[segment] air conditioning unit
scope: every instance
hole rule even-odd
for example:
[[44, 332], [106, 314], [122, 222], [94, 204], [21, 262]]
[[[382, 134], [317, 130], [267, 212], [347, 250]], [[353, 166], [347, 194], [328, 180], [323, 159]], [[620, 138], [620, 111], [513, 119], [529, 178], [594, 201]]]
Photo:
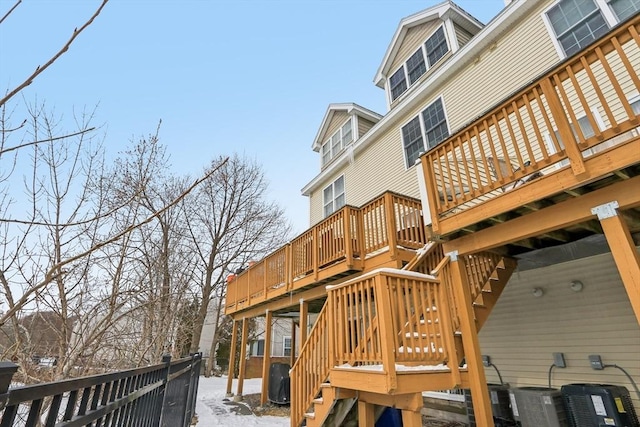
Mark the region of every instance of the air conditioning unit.
[[[500, 384], [488, 384], [489, 393], [491, 402], [493, 419], [495, 427], [510, 427], [515, 425], [515, 421], [511, 409], [509, 394], [509, 386]], [[464, 392], [466, 408], [470, 427], [476, 427], [476, 423], [471, 394], [469, 389], [465, 389]]]
[[562, 386], [561, 390], [568, 416], [574, 427], [592, 427], [606, 426], [627, 427], [639, 427], [640, 425], [628, 391], [625, 387], [612, 385], [594, 384], [568, 384]]
[[563, 405], [561, 390], [551, 389], [544, 387], [521, 387], [510, 390], [509, 395], [511, 402], [511, 406], [515, 420], [519, 422], [522, 427], [570, 427]]

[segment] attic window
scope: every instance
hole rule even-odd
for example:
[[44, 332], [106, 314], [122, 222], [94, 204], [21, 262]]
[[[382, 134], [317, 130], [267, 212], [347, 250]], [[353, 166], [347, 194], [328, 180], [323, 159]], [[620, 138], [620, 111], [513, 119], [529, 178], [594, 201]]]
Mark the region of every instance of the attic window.
[[350, 117], [347, 122], [343, 125], [323, 144], [321, 149], [322, 159], [322, 167], [329, 163], [332, 159], [340, 153], [346, 145], [353, 141], [353, 131], [352, 120]]
[[443, 27], [441, 26], [425, 43], [429, 65], [431, 67], [441, 58], [446, 54], [449, 50]]
[[444, 26], [441, 25], [406, 61], [395, 73], [393, 73], [389, 79], [389, 89], [392, 102], [406, 91], [408, 87], [416, 83], [421, 76], [425, 74], [427, 70], [436, 64], [449, 50], [448, 44], [445, 35]]

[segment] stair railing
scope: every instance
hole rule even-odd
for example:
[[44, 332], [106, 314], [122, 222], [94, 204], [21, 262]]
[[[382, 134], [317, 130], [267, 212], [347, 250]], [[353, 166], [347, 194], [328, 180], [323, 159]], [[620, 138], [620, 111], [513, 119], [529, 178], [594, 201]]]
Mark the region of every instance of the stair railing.
[[297, 427], [302, 423], [305, 413], [309, 408], [319, 392], [322, 383], [326, 381], [329, 375], [330, 367], [334, 366], [334, 362], [331, 357], [332, 352], [329, 348], [331, 344], [328, 321], [328, 307], [325, 303], [304, 345], [300, 351], [298, 358], [290, 371], [291, 385], [291, 426]]

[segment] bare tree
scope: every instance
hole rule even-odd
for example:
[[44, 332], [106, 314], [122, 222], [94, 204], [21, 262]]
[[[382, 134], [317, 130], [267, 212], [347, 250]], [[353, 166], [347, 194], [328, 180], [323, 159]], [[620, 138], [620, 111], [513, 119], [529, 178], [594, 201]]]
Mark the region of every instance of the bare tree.
[[197, 351], [206, 315], [213, 297], [217, 302], [217, 312], [221, 314], [224, 295], [225, 279], [228, 273], [245, 264], [250, 260], [265, 254], [282, 245], [290, 235], [290, 227], [284, 218], [282, 209], [274, 203], [267, 200], [266, 195], [267, 183], [261, 168], [253, 161], [234, 154], [225, 164], [223, 157], [212, 161], [210, 168], [217, 170], [199, 189], [183, 201], [184, 216], [193, 247], [197, 255], [200, 292], [202, 300], [197, 314], [191, 346], [191, 352]]

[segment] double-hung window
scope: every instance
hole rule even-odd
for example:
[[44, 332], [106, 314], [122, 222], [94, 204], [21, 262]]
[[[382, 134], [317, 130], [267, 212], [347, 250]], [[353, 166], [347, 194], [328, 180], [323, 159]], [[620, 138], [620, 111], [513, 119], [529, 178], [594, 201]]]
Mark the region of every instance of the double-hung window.
[[344, 176], [341, 176], [323, 190], [323, 196], [324, 216], [327, 217], [344, 206], [345, 204], [345, 193]]
[[283, 356], [291, 356], [292, 350], [292, 341], [291, 337], [284, 337], [283, 340]]
[[339, 129], [321, 146], [322, 166], [327, 165], [333, 158], [339, 154], [346, 145], [353, 141], [353, 127], [351, 118]]
[[406, 61], [399, 69], [392, 74], [389, 80], [389, 87], [391, 98], [391, 102], [395, 100], [420, 78], [430, 68], [448, 52], [449, 48], [445, 34], [444, 26], [440, 26]]
[[640, 0], [609, 0], [608, 2], [611, 8], [614, 12], [619, 21], [623, 21], [630, 17], [634, 14], [640, 11]]
[[426, 41], [425, 46], [429, 63], [429, 67], [431, 67], [449, 51], [443, 25]]
[[552, 29], [559, 44], [566, 56], [570, 56], [577, 52], [608, 31], [609, 26], [600, 8], [598, 7], [597, 0], [562, 0], [546, 12], [547, 19]]
[[402, 136], [407, 168], [411, 167], [418, 158], [420, 154], [435, 147], [449, 136], [448, 126], [442, 100], [441, 97], [431, 104], [416, 117], [402, 127]]

